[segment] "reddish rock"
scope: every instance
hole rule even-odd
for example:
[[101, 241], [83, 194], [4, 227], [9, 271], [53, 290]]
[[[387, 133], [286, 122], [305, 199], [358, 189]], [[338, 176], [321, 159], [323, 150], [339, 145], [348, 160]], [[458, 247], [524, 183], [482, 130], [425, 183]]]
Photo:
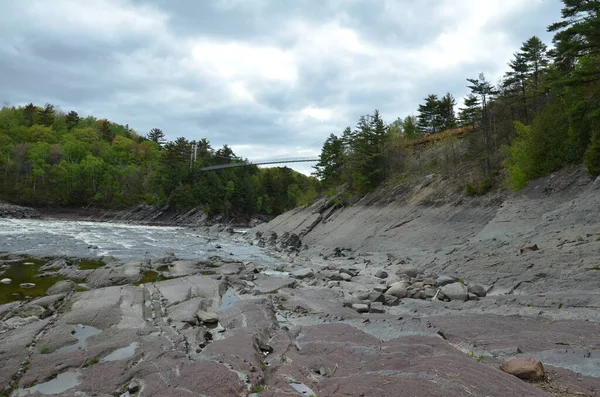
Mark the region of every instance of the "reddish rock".
[[516, 358], [504, 362], [500, 365], [500, 369], [505, 372], [524, 380], [539, 380], [543, 378], [545, 374], [544, 368], [541, 362], [532, 358], [526, 357], [524, 358]]

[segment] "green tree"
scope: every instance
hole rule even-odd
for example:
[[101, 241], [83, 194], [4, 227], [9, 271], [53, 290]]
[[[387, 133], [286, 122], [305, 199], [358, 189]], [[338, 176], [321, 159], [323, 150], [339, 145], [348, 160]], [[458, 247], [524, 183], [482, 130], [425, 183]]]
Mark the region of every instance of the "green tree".
[[484, 163], [484, 173], [488, 176], [491, 172], [491, 159], [490, 128], [490, 121], [488, 117], [488, 103], [497, 92], [491, 83], [487, 81], [483, 73], [480, 73], [477, 79], [467, 79], [467, 81], [472, 84], [467, 87], [471, 89], [473, 95], [477, 95], [479, 97], [481, 106], [481, 120], [484, 143], [485, 154]]
[[156, 143], [160, 146], [164, 145], [166, 141], [164, 132], [161, 129], [157, 128], [152, 128], [148, 133], [146, 138]]
[[460, 108], [459, 115], [459, 119], [462, 125], [465, 126], [472, 125], [474, 130], [479, 124], [481, 120], [481, 108], [478, 95], [471, 93], [464, 99], [464, 107]]
[[314, 175], [321, 179], [326, 186], [335, 186], [342, 183], [342, 168], [344, 165], [345, 157], [343, 141], [335, 135], [331, 134], [324, 143], [318, 162], [313, 168], [315, 169]]
[[410, 115], [406, 117], [405, 117], [402, 124], [402, 129], [404, 133], [404, 134], [408, 139], [412, 139], [417, 138], [420, 134], [419, 127], [418, 129], [417, 123], [417, 119], [414, 115]]
[[571, 83], [581, 83], [598, 80], [600, 74], [600, 70], [593, 70], [572, 76], [568, 74], [574, 71], [578, 61], [582, 57], [591, 56], [596, 59], [600, 52], [600, 10], [600, 3], [595, 0], [563, 0], [564, 5], [561, 11], [563, 20], [548, 26], [548, 32], [555, 32], [553, 42], [555, 47], [552, 53], [556, 64], [562, 72], [567, 74], [565, 81]]
[[70, 131], [77, 126], [80, 120], [80, 118], [77, 112], [75, 111], [71, 111], [65, 116], [65, 120], [67, 127], [67, 129]]

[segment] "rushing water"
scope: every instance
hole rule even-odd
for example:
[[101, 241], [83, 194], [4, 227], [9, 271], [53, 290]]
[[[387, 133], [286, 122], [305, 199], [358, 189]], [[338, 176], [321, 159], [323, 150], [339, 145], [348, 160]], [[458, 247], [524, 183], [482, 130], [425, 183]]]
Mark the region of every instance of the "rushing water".
[[174, 254], [181, 259], [203, 259], [215, 255], [225, 257], [233, 254], [232, 258], [256, 262], [268, 265], [277, 262], [265, 250], [245, 244], [224, 240], [216, 240], [212, 237], [203, 236], [191, 229], [182, 227], [145, 226], [114, 223], [56, 220], [40, 220], [0, 219], [0, 252], [17, 253], [41, 256], [63, 256], [82, 257], [111, 256], [123, 260], [159, 258]]

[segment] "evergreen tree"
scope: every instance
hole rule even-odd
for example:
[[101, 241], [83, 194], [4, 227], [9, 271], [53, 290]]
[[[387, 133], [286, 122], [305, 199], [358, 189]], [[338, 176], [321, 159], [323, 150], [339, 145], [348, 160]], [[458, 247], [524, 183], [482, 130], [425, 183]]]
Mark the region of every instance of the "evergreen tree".
[[404, 118], [402, 126], [402, 131], [403, 129], [404, 134], [408, 139], [412, 139], [416, 138], [420, 135], [418, 126], [417, 125], [417, 119], [415, 116], [411, 115]]
[[441, 124], [439, 114], [439, 100], [437, 95], [432, 94], [425, 97], [425, 104], [419, 105], [418, 112], [418, 127], [420, 132], [424, 134], [434, 134], [440, 131]]
[[455, 128], [457, 124], [455, 112], [454, 108], [456, 104], [455, 98], [449, 93], [448, 93], [438, 101], [437, 112], [439, 120], [440, 127], [440, 131], [447, 129]]
[[342, 183], [342, 168], [344, 164], [345, 157], [343, 141], [335, 135], [331, 134], [324, 143], [321, 153], [319, 157], [319, 162], [313, 167], [315, 170], [314, 175], [321, 179], [326, 186], [335, 186]]
[[53, 105], [48, 103], [46, 103], [43, 109], [39, 110], [39, 123], [44, 126], [49, 127], [53, 125], [55, 116], [55, 110]]
[[471, 93], [464, 99], [464, 108], [460, 108], [459, 119], [462, 125], [465, 126], [471, 125], [475, 129], [478, 125], [481, 119], [481, 109], [478, 95]]
[[487, 176], [491, 173], [491, 162], [490, 158], [491, 156], [490, 133], [490, 123], [488, 117], [488, 103], [496, 91], [490, 82], [486, 80], [484, 74], [480, 73], [477, 79], [467, 79], [467, 81], [472, 84], [467, 87], [471, 89], [473, 95], [479, 96], [481, 107], [481, 120], [485, 151], [485, 164], [484, 171]]
[[[563, 20], [549, 26], [547, 31], [556, 32], [553, 41], [555, 47], [552, 52], [555, 62], [563, 73], [568, 73], [574, 70], [579, 59], [586, 56], [597, 57], [600, 53], [600, 3], [596, 0], [562, 0], [564, 5], [561, 11]], [[563, 80], [575, 83], [593, 81], [600, 78], [600, 70], [596, 68], [574, 76], [568, 76]]]
[[70, 111], [65, 117], [65, 122], [67, 126], [67, 129], [70, 131], [77, 126], [80, 120], [80, 118], [77, 112], [75, 111]]
[[153, 128], [148, 132], [147, 137], [147, 139], [156, 143], [161, 147], [163, 146], [166, 141], [164, 132], [161, 129], [157, 128]]

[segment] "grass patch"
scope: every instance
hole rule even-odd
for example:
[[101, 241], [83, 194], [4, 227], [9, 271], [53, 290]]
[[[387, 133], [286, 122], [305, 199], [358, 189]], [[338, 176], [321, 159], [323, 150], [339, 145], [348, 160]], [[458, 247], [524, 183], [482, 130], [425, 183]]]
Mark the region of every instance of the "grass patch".
[[466, 182], [465, 187], [465, 194], [469, 196], [479, 196], [484, 195], [488, 192], [493, 188], [493, 182], [492, 178], [488, 177], [483, 180], [479, 182]]
[[[3, 304], [15, 301], [23, 300], [27, 297], [37, 297], [44, 296], [47, 290], [58, 281], [64, 280], [64, 277], [38, 277], [40, 274], [40, 268], [47, 262], [44, 260], [28, 258], [15, 262], [9, 263], [9, 266], [0, 277], [1, 278], [8, 278], [13, 281], [8, 285], [0, 284], [0, 304]], [[36, 285], [32, 288], [24, 289], [19, 286], [23, 283], [32, 283]]]
[[255, 385], [250, 389], [250, 393], [259, 393], [264, 390], [264, 387], [261, 385]]
[[50, 349], [47, 347], [42, 347], [40, 350], [40, 354], [48, 354], [50, 353]]
[[90, 260], [81, 260], [77, 262], [77, 266], [78, 266], [80, 270], [94, 270], [105, 266], [105, 264], [101, 262], [98, 262]]

